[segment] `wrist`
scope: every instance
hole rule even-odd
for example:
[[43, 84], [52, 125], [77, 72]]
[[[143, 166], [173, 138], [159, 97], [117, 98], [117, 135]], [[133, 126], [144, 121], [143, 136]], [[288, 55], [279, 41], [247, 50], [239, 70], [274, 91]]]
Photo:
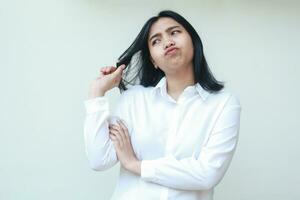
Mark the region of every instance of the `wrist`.
[[100, 90], [94, 91], [92, 90], [89, 94], [89, 99], [96, 98], [97, 97], [101, 97], [105, 95], [106, 91], [104, 90]]
[[125, 167], [126, 169], [136, 174], [140, 175], [141, 173], [141, 161], [137, 160], [136, 160], [129, 162]]

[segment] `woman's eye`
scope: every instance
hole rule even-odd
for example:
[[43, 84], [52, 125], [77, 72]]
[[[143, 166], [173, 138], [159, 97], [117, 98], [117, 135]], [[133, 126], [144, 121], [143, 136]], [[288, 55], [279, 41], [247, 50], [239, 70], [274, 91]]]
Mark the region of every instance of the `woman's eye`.
[[158, 40], [158, 39], [154, 40], [153, 39], [152, 45], [156, 44]]
[[174, 30], [173, 32], [172, 30], [172, 34], [180, 31], [176, 30]]

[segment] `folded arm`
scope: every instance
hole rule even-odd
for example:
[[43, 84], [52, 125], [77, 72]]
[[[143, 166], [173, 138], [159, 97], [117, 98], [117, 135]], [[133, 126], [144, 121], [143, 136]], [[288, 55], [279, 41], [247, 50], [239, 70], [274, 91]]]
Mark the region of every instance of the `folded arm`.
[[240, 120], [240, 115], [241, 107], [237, 97], [231, 96], [227, 102], [215, 125], [206, 145], [202, 147], [199, 157], [189, 157], [181, 159], [177, 159], [173, 156], [168, 156], [153, 160], [143, 160], [141, 164], [141, 178], [144, 180], [163, 185], [170, 188], [188, 190], [207, 190], [217, 185], [224, 175], [229, 166], [237, 144]]
[[115, 123], [115, 119], [121, 119], [125, 120], [128, 119], [129, 112], [128, 111], [129, 106], [128, 95], [128, 91], [124, 91], [121, 95], [116, 104], [111, 114], [109, 108], [109, 103], [108, 98], [104, 96], [91, 99], [87, 100], [84, 102], [86, 110], [86, 116], [84, 124], [84, 131], [85, 151], [91, 168], [98, 171], [103, 170], [110, 168], [116, 164], [118, 160], [115, 149], [113, 143], [109, 137], [109, 123]]

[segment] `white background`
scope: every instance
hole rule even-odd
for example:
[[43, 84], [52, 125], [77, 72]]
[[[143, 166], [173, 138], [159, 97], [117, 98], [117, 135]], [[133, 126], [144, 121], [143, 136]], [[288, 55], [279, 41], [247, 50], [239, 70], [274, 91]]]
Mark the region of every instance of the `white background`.
[[[205, 54], [211, 69], [218, 80], [225, 81], [226, 89], [236, 94], [240, 99], [242, 105], [240, 138], [237, 150], [229, 170], [215, 191], [215, 200], [295, 200], [300, 198], [299, 184], [300, 180], [299, 137], [299, 91], [300, 5], [297, 1], [224, 1], [218, 0], [186, 1], [147, 1], [53, 0], [0, 0], [0, 7], [0, 180], [0, 200], [46, 200], [51, 199], [90, 200], [109, 199], [117, 180], [119, 164], [105, 172], [95, 172], [90, 169], [84, 152], [83, 133], [83, 124], [85, 112], [83, 103], [86, 99], [90, 81], [98, 75], [100, 67], [114, 64], [119, 55], [131, 44], [147, 19], [164, 9], [171, 9], [181, 14], [195, 27], [203, 41]], [[107, 93], [113, 106], [119, 95], [117, 88]]]

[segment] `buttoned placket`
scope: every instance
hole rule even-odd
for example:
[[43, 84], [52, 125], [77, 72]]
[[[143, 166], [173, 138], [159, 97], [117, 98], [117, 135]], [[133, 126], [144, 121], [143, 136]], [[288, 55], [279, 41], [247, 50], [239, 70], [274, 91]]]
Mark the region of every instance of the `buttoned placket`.
[[[180, 109], [182, 105], [181, 105], [184, 100], [184, 96], [182, 95], [180, 95], [180, 96], [177, 101], [177, 102], [169, 96], [168, 95], [169, 99], [173, 105], [173, 107], [171, 113], [171, 126], [167, 134], [166, 144], [165, 151], [165, 156], [171, 156], [173, 153], [175, 145], [176, 147], [177, 138], [176, 140], [179, 123], [180, 117]], [[161, 192], [160, 196], [160, 200], [167, 200], [168, 198], [169, 189], [168, 188], [164, 188]]]
[[177, 101], [177, 103], [173, 98], [172, 100], [173, 104], [174, 104], [172, 109], [173, 109], [171, 113], [171, 121], [170, 125], [171, 125], [167, 134], [166, 146], [165, 151], [165, 156], [173, 155], [172, 154], [173, 150], [176, 145], [177, 141], [177, 137], [178, 127], [180, 123], [179, 122], [181, 118], [180, 112], [181, 114], [181, 108], [183, 103], [185, 99], [185, 95], [183, 94], [181, 95], [180, 95]]
[[171, 126], [167, 134], [166, 146], [165, 151], [165, 156], [173, 155], [172, 154], [173, 150], [176, 145], [178, 141], [177, 139], [178, 127], [180, 123], [181, 119], [181, 109], [183, 105], [187, 98], [191, 97], [195, 92], [194, 88], [190, 87], [192, 88], [189, 88], [185, 89], [179, 97], [177, 101], [177, 102], [172, 98], [165, 92], [165, 94], [174, 105], [173, 111], [171, 113], [171, 122], [172, 120]]
[[172, 121], [171, 126], [167, 134], [167, 138], [165, 152], [165, 156], [172, 154], [172, 150], [175, 142], [176, 140], [176, 131], [178, 123], [178, 118], [179, 106], [180, 105], [176, 104], [173, 109], [171, 116], [172, 116]]
[[[180, 123], [181, 119], [181, 109], [186, 99], [193, 95], [195, 91], [194, 88], [188, 88], [182, 92], [177, 101], [176, 101], [166, 92], [166, 88], [163, 88], [162, 92], [161, 90], [161, 95], [166, 98], [168, 102], [173, 104], [173, 107], [170, 115], [171, 125], [167, 133], [166, 144], [164, 155], [167, 156], [171, 156], [173, 153], [174, 149], [176, 146], [178, 141], [177, 140], [178, 127]], [[168, 194], [169, 190], [168, 188], [164, 188], [161, 192], [160, 196], [160, 200], [167, 200], [168, 198]]]

